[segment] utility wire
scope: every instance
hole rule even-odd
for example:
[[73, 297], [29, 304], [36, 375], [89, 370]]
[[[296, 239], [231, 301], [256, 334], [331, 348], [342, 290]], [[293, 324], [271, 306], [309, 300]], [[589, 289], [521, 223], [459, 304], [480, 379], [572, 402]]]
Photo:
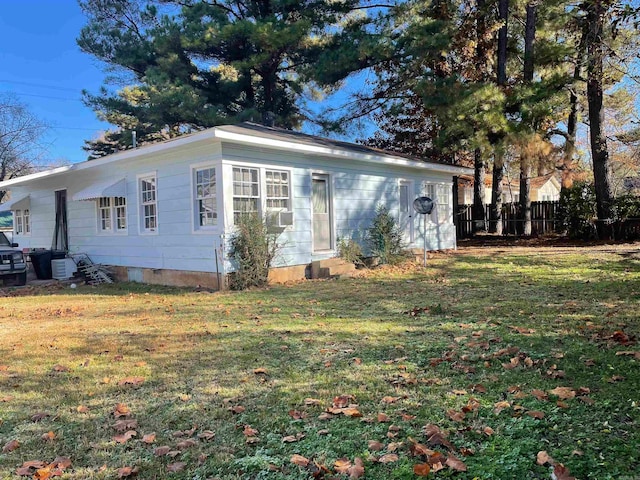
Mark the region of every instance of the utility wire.
[[17, 85], [22, 85], [29, 86], [38, 87], [56, 90], [73, 92], [74, 93], [78, 93], [78, 90], [73, 88], [64, 87], [39, 83], [35, 83], [19, 81], [0, 79], [0, 83], [5, 83]]

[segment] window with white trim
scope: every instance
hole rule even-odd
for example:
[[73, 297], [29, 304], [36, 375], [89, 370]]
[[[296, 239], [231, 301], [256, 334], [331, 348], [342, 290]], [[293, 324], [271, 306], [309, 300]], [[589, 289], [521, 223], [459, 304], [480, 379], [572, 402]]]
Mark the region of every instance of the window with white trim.
[[266, 196], [266, 204], [267, 210], [275, 210], [290, 211], [290, 179], [289, 172], [272, 170], [265, 170]]
[[157, 180], [155, 175], [144, 177], [139, 178], [140, 204], [140, 208], [141, 232], [146, 233], [156, 232], [158, 227], [157, 204]]
[[19, 209], [14, 211], [15, 231], [17, 235], [30, 235], [30, 213], [29, 209]]
[[259, 171], [257, 168], [233, 167], [233, 212], [234, 222], [237, 222], [242, 215], [248, 213], [259, 213], [260, 192], [259, 185]]
[[215, 167], [207, 167], [194, 169], [195, 203], [195, 210], [197, 218], [196, 224], [198, 228], [203, 229], [214, 227], [216, 226], [218, 217], [217, 208], [216, 181], [216, 174]]
[[440, 224], [449, 223], [450, 221], [452, 211], [451, 206], [451, 190], [448, 184], [435, 184], [423, 183], [423, 194], [435, 201], [435, 207], [431, 215], [431, 220]]
[[121, 233], [127, 231], [126, 208], [126, 197], [100, 197], [97, 202], [98, 214], [98, 230], [102, 233]]

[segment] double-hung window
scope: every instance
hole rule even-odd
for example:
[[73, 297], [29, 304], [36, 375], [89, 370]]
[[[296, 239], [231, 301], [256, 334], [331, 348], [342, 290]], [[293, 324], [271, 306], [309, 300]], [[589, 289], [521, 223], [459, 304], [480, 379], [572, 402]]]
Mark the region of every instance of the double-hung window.
[[448, 184], [437, 184], [423, 183], [423, 194], [435, 201], [435, 208], [431, 214], [431, 220], [440, 224], [449, 223], [450, 221], [452, 211], [451, 206], [451, 190]]
[[290, 210], [290, 186], [289, 173], [285, 171], [267, 170], [265, 172], [266, 194], [266, 207], [268, 211], [286, 211]]
[[14, 211], [15, 228], [16, 234], [22, 235], [26, 235], [30, 234], [30, 213], [29, 209], [19, 209]]
[[157, 200], [157, 179], [155, 175], [148, 176], [142, 177], [139, 180], [140, 208], [141, 232], [146, 233], [152, 233], [157, 231], [158, 225]]
[[216, 172], [215, 167], [206, 167], [194, 169], [195, 203], [195, 209], [197, 220], [196, 224], [198, 229], [205, 229], [217, 226], [218, 219], [217, 206], [216, 183]]
[[123, 233], [127, 231], [126, 197], [102, 197], [98, 199], [97, 207], [98, 209], [98, 228], [101, 233]]
[[260, 193], [259, 182], [259, 171], [257, 168], [233, 167], [233, 211], [234, 223], [237, 223], [240, 218], [243, 214], [259, 212]]

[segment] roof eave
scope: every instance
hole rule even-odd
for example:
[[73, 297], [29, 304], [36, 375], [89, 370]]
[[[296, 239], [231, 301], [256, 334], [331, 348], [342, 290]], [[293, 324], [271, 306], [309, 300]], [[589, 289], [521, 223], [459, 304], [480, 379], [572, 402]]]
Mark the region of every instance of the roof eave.
[[258, 136], [218, 130], [215, 137], [227, 142], [244, 145], [258, 146], [263, 148], [292, 150], [305, 154], [315, 154], [370, 163], [391, 165], [435, 171], [450, 174], [464, 174], [473, 173], [473, 169], [457, 166], [434, 163], [415, 161], [392, 155], [376, 154], [366, 154], [345, 149], [299, 143], [292, 140], [279, 140]]

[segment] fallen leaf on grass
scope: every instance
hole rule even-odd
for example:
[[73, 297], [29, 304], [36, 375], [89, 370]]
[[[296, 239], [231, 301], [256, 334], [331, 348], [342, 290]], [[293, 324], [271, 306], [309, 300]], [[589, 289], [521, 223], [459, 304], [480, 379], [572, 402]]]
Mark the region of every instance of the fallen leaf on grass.
[[113, 413], [113, 414], [115, 418], [126, 417], [131, 415], [131, 411], [127, 405], [122, 403], [118, 403], [115, 407]]
[[81, 405], [77, 407], [76, 410], [79, 413], [87, 413], [89, 412], [89, 408], [87, 406]]
[[9, 453], [19, 448], [20, 444], [17, 440], [12, 440], [8, 442], [3, 446], [2, 451], [4, 453]]
[[130, 430], [123, 433], [123, 434], [112, 437], [114, 441], [118, 443], [123, 444], [125, 443], [134, 436], [137, 436], [137, 432], [134, 430]]
[[391, 404], [396, 402], [402, 398], [400, 397], [385, 396], [382, 398], [382, 402], [387, 404]]
[[368, 449], [371, 451], [379, 451], [383, 449], [384, 449], [384, 444], [378, 441], [373, 440], [369, 440], [368, 443]]
[[378, 413], [377, 418], [378, 422], [381, 423], [389, 422], [390, 420], [390, 418], [384, 413]]
[[245, 407], [244, 407], [240, 405], [236, 405], [228, 408], [228, 410], [235, 414], [239, 414], [244, 412], [246, 410]]
[[571, 476], [569, 471], [563, 464], [558, 464], [554, 466], [551, 479], [556, 480], [576, 480], [575, 477]]
[[303, 419], [308, 417], [308, 415], [306, 412], [302, 412], [297, 410], [291, 410], [287, 413], [295, 420], [298, 420]]
[[511, 407], [511, 406], [510, 402], [506, 401], [499, 401], [501, 402], [496, 402], [494, 405], [494, 414], [498, 414], [503, 410]]
[[414, 465], [413, 470], [415, 475], [420, 476], [428, 476], [431, 470], [431, 468], [429, 464], [425, 463], [423, 464], [418, 464]]
[[348, 469], [347, 473], [349, 474], [349, 479], [353, 480], [357, 479], [363, 476], [365, 472], [364, 465], [362, 459], [357, 456], [354, 460], [354, 464]]
[[168, 464], [167, 467], [167, 471], [171, 473], [176, 473], [181, 471], [185, 468], [187, 464], [184, 462], [175, 462], [177, 463]]
[[550, 457], [546, 451], [539, 451], [537, 455], [536, 462], [539, 465], [544, 465], [547, 463], [553, 465], [555, 464], [555, 460], [551, 457]]
[[210, 430], [206, 430], [202, 432], [196, 436], [200, 439], [209, 440], [213, 439], [215, 436], [215, 432], [214, 432]]
[[321, 401], [319, 399], [311, 398], [305, 398], [304, 403], [306, 406], [319, 405], [321, 404]]
[[536, 399], [540, 401], [544, 401], [548, 400], [548, 396], [547, 393], [541, 390], [537, 389], [532, 389], [531, 393]]
[[138, 426], [137, 420], [133, 419], [123, 419], [115, 422], [112, 426], [116, 431], [123, 432], [129, 430], [135, 430]]
[[176, 446], [179, 450], [184, 450], [193, 446], [197, 445], [198, 442], [192, 439], [187, 439], [177, 443]]
[[145, 434], [142, 438], [141, 440], [143, 443], [150, 444], [154, 443], [156, 439], [156, 434], [155, 432], [153, 433]]
[[55, 433], [52, 431], [50, 431], [46, 433], [40, 436], [43, 441], [51, 441], [55, 439], [56, 437]]
[[542, 419], [545, 417], [545, 413], [541, 411], [527, 411], [526, 414], [531, 417], [537, 419]]
[[392, 463], [398, 461], [399, 458], [397, 454], [391, 453], [381, 456], [378, 460], [378, 462], [383, 464]]
[[136, 386], [141, 384], [145, 381], [144, 377], [126, 377], [118, 382], [118, 386], [131, 385]]
[[625, 377], [620, 375], [614, 375], [607, 380], [608, 383], [614, 383], [625, 380]]
[[293, 454], [290, 460], [290, 462], [302, 467], [306, 467], [309, 463], [308, 459], [302, 456], [297, 454]]
[[39, 412], [31, 416], [31, 421], [34, 422], [39, 422], [45, 418], [49, 417], [50, 415], [49, 413], [43, 412]]
[[451, 409], [446, 412], [448, 417], [455, 422], [463, 422], [466, 416], [464, 412], [461, 412]]
[[253, 370], [253, 373], [257, 375], [267, 375], [268, 373], [267, 369], [260, 367], [262, 368], [257, 368]]
[[446, 460], [445, 464], [455, 471], [462, 472], [467, 471], [467, 468], [464, 462], [453, 455], [449, 455]]
[[171, 451], [171, 447], [167, 446], [162, 446], [154, 449], [154, 455], [157, 456], [162, 456], [166, 455]]
[[259, 432], [258, 430], [253, 428], [249, 425], [245, 425], [243, 430], [243, 434], [247, 437], [252, 437], [256, 436]]
[[555, 389], [551, 390], [548, 391], [548, 393], [555, 395], [560, 399], [563, 400], [575, 398], [576, 394], [575, 390], [569, 387], [556, 387]]
[[126, 467], [119, 468], [117, 471], [118, 474], [118, 478], [124, 478], [136, 475], [139, 471], [138, 467], [132, 467], [124, 466]]
[[334, 407], [332, 408], [344, 408], [351, 404], [351, 403], [355, 403], [356, 398], [352, 395], [342, 395], [334, 397], [332, 406]]
[[70, 371], [69, 367], [62, 365], [57, 364], [59, 365], [54, 365], [54, 367], [52, 369], [54, 372], [61, 373], [69, 372]]
[[334, 468], [337, 473], [346, 473], [352, 465], [350, 460], [346, 458], [339, 458], [341, 459], [337, 459], [334, 463]]

